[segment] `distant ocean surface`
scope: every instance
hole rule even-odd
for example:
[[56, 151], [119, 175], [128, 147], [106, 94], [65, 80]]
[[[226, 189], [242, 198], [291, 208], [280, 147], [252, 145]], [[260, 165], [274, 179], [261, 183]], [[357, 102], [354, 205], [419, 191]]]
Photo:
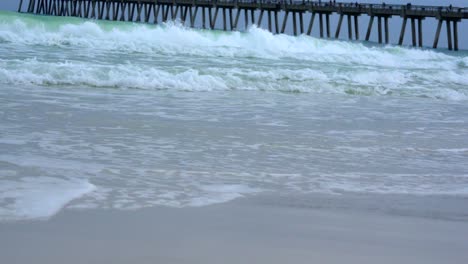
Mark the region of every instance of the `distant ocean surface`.
[[85, 210], [91, 208], [135, 209], [154, 206], [187, 207], [203, 206], [268, 193], [283, 197], [314, 193], [332, 195], [361, 194], [468, 198], [468, 53], [417, 49], [318, 39], [306, 36], [275, 35], [254, 27], [243, 33], [188, 29], [174, 23], [160, 26], [41, 16], [0, 12], [0, 221], [48, 218], [64, 207]]

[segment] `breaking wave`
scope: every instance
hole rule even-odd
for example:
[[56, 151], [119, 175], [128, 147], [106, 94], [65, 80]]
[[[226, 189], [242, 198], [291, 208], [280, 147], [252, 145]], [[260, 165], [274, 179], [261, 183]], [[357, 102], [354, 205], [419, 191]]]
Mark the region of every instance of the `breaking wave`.
[[468, 56], [466, 52], [452, 53], [392, 46], [372, 46], [359, 42], [332, 41], [303, 36], [274, 35], [263, 29], [252, 27], [246, 32], [230, 32], [190, 29], [176, 23], [157, 26], [131, 23], [87, 20], [75, 18], [47, 17], [1, 12], [0, 17], [0, 51], [7, 56], [0, 57], [0, 82], [19, 84], [134, 88], [143, 89], [196, 91], [229, 90], [253, 90], [307, 92], [370, 95], [416, 96], [454, 100], [468, 100]]

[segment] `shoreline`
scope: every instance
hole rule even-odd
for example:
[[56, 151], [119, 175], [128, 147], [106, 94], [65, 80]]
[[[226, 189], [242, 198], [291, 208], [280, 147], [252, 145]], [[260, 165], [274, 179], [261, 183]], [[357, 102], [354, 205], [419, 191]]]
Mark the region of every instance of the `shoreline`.
[[267, 205], [248, 198], [210, 206], [190, 208], [178, 208], [155, 207], [131, 211], [105, 210], [64, 210], [48, 221], [32, 221], [0, 223], [0, 247], [2, 251], [2, 263], [72, 263], [269, 263], [461, 263], [468, 258], [466, 247], [468, 243], [468, 222], [348, 211], [286, 207], [281, 205]]

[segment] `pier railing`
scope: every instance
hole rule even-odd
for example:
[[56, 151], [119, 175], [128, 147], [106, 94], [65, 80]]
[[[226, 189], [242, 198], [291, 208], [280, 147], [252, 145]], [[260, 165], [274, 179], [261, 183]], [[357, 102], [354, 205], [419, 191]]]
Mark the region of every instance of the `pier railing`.
[[[325, 1], [289, 0], [20, 0], [18, 11], [38, 14], [60, 16], [74, 16], [87, 18], [141, 22], [149, 22], [158, 23], [177, 19], [194, 27], [196, 18], [201, 19], [203, 28], [207, 27], [206, 23], [208, 19], [209, 28], [214, 29], [216, 25], [219, 10], [221, 10], [222, 24], [222, 30], [238, 30], [238, 20], [243, 12], [245, 28], [253, 24], [261, 26], [264, 13], [268, 15], [268, 30], [274, 33], [284, 33], [290, 13], [292, 17], [294, 34], [311, 34], [316, 15], [318, 17], [320, 36], [331, 38], [330, 15], [335, 14], [339, 15], [339, 21], [333, 37], [338, 38], [340, 33], [343, 17], [347, 17], [349, 39], [359, 39], [359, 17], [364, 14], [370, 17], [365, 38], [367, 42], [372, 32], [374, 19], [377, 19], [377, 31], [379, 43], [389, 43], [389, 30], [388, 21], [390, 17], [397, 16], [403, 18], [398, 44], [402, 45], [408, 18], [411, 22], [412, 42], [413, 46], [422, 46], [422, 21], [427, 18], [435, 18], [438, 22], [433, 48], [437, 48], [442, 25], [445, 21], [447, 33], [448, 48], [458, 50], [458, 24], [461, 20], [468, 19], [468, 8], [464, 7], [443, 6], [401, 5], [375, 4]], [[304, 13], [312, 13], [306, 31], [304, 25]], [[278, 15], [281, 11], [283, 20], [280, 26]], [[256, 20], [256, 13], [260, 14]], [[229, 28], [227, 21], [229, 17]]]

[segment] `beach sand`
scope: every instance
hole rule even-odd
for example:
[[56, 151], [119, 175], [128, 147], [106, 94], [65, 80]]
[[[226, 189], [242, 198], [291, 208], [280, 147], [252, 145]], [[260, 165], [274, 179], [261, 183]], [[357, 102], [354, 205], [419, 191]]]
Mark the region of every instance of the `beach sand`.
[[425, 263], [465, 263], [468, 258], [468, 222], [367, 212], [352, 212], [345, 210], [333, 210], [289, 207], [280, 205], [269, 205], [251, 201], [255, 198], [237, 200], [227, 203], [197, 208], [150, 208], [131, 211], [107, 210], [65, 210], [47, 221], [26, 221], [0, 224], [0, 262], [8, 264], [111, 263], [317, 263]]

